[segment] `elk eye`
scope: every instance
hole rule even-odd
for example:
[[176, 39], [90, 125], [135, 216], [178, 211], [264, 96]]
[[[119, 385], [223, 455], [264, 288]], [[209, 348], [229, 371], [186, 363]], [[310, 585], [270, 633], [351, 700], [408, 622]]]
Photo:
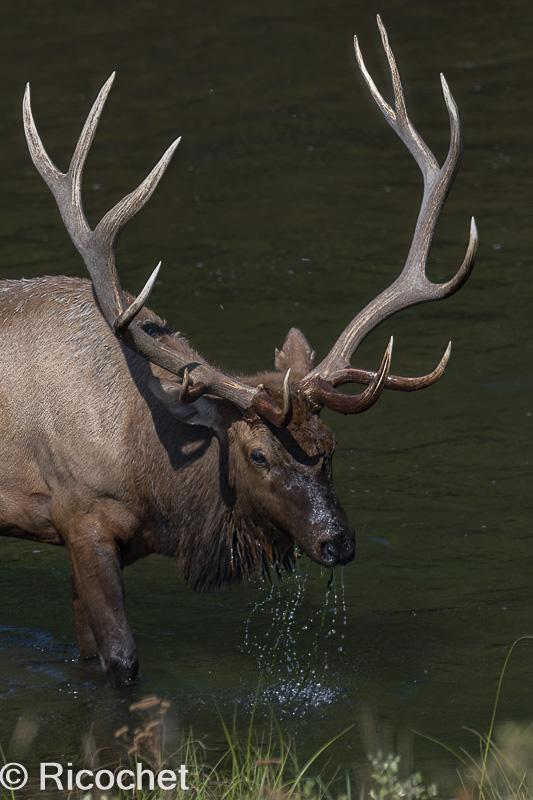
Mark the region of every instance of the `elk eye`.
[[151, 337], [155, 338], [160, 332], [159, 326], [153, 323], [147, 322], [142, 325], [143, 330]]
[[145, 321], [141, 326], [144, 331], [151, 337], [156, 338], [160, 336], [171, 335], [174, 333], [166, 324], [161, 324], [155, 321]]
[[261, 450], [253, 450], [250, 454], [250, 458], [252, 462], [257, 466], [262, 467], [268, 467], [268, 462], [264, 454]]

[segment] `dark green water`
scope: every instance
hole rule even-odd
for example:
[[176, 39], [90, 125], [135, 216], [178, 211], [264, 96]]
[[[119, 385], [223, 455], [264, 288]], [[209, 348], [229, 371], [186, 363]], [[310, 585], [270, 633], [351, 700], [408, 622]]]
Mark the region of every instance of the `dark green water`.
[[[477, 216], [481, 242], [476, 270], [466, 288], [445, 303], [412, 309], [379, 328], [360, 350], [358, 365], [374, 366], [391, 332], [396, 336], [395, 370], [413, 374], [431, 369], [451, 336], [455, 353], [440, 385], [416, 396], [388, 394], [368, 415], [330, 419], [339, 443], [336, 464], [337, 486], [358, 532], [358, 561], [345, 570], [347, 621], [342, 653], [336, 653], [340, 632], [324, 641], [334, 654], [326, 671], [318, 649], [308, 701], [291, 706], [272, 701], [305, 751], [353, 722], [369, 707], [382, 728], [415, 729], [455, 745], [473, 743], [463, 726], [485, 729], [505, 651], [516, 636], [533, 631], [533, 552], [531, 486], [533, 399], [531, 324], [532, 282], [532, 11], [527, 2], [328, 2], [109, 2], [3, 4], [1, 30], [0, 138], [2, 159], [1, 278], [55, 273], [82, 274], [82, 266], [60, 225], [54, 203], [31, 165], [22, 133], [20, 105], [25, 80], [32, 80], [34, 113], [53, 158], [65, 166], [95, 91], [114, 67], [119, 73], [87, 168], [85, 198], [92, 221], [141, 179], [174, 135], [184, 135], [178, 154], [154, 199], [123, 236], [119, 250], [123, 283], [135, 291], [161, 257], [164, 278], [151, 303], [212, 360], [242, 372], [266, 367], [291, 324], [300, 326], [323, 354], [354, 311], [392, 280], [403, 264], [420, 198], [418, 169], [373, 106], [355, 69], [351, 41], [357, 31], [369, 66], [386, 93], [388, 84], [374, 21], [376, 9], [383, 15], [404, 76], [412, 117], [441, 159], [448, 145], [448, 127], [437, 74], [444, 71], [462, 111], [465, 130], [465, 159], [439, 230], [429, 272], [443, 280], [462, 260], [471, 213]], [[66, 561], [63, 551], [5, 540], [0, 543], [0, 741], [7, 745], [19, 715], [31, 715], [40, 725], [31, 756], [75, 754], [91, 725], [99, 745], [127, 718], [130, 701], [151, 692], [170, 699], [174, 724], [217, 742], [221, 735], [215, 707], [228, 716], [236, 703], [244, 712], [260, 678], [255, 655], [243, 648], [246, 620], [266, 590], [252, 587], [196, 596], [180, 585], [171, 562], [155, 559], [139, 563], [127, 573], [129, 613], [140, 651], [142, 677], [132, 692], [112, 693], [96, 669], [77, 664]], [[502, 718], [533, 718], [532, 649], [522, 648], [514, 660], [502, 695]], [[312, 568], [294, 629], [323, 607], [328, 576]], [[420, 738], [414, 745], [421, 762], [437, 771], [452, 760], [444, 751]], [[341, 764], [360, 758], [362, 747], [357, 729], [335, 747]], [[256, 614], [250, 623], [257, 641], [269, 642], [268, 614]], [[282, 669], [268, 683], [279, 695], [286, 677]]]

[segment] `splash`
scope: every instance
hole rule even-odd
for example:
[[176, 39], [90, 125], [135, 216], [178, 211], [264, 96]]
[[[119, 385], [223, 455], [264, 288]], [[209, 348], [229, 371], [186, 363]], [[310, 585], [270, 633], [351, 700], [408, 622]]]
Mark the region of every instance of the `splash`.
[[242, 650], [255, 658], [260, 679], [258, 693], [252, 698], [280, 708], [288, 715], [300, 715], [303, 709], [316, 709], [335, 702], [342, 693], [335, 679], [334, 664], [344, 652], [347, 623], [347, 613], [344, 582], [344, 573], [341, 568], [340, 576], [332, 570], [325, 584], [322, 603], [318, 607], [312, 604], [317, 591], [309, 598], [306, 593], [312, 583], [308, 570], [297, 572], [289, 578], [271, 584], [261, 583], [262, 596], [254, 603], [246, 620]]

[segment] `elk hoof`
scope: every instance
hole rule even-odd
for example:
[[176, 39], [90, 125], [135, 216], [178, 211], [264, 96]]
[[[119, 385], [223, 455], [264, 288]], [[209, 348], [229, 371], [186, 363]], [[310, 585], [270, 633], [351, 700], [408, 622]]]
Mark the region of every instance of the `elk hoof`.
[[106, 664], [106, 672], [111, 685], [118, 688], [132, 684], [135, 680], [138, 672], [138, 662], [137, 653], [129, 655], [115, 655], [109, 658]]

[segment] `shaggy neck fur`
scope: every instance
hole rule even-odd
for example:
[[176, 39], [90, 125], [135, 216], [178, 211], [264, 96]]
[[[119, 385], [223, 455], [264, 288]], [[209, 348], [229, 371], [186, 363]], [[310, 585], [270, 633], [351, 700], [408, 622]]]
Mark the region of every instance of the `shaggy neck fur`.
[[221, 440], [213, 436], [202, 457], [194, 466], [181, 485], [179, 491], [182, 498], [184, 490], [189, 498], [186, 517], [171, 521], [169, 536], [174, 542], [172, 549], [188, 586], [196, 590], [214, 589], [227, 584], [252, 580], [275, 571], [293, 571], [295, 560], [295, 544], [268, 520], [261, 518], [256, 509], [250, 508], [234, 490], [231, 472], [230, 455], [231, 432], [226, 432]]

